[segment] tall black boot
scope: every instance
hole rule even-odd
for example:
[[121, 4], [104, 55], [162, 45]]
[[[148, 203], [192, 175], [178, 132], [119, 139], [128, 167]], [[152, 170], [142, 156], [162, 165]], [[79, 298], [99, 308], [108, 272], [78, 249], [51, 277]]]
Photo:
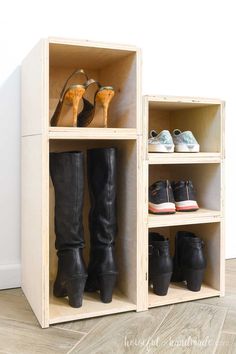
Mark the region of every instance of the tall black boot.
[[173, 263], [172, 259], [170, 255], [170, 251], [169, 240], [163, 236], [159, 234], [154, 232], [150, 232], [149, 235], [149, 280], [153, 285], [153, 292], [158, 295], [163, 296], [167, 294], [173, 269]]
[[58, 269], [53, 291], [55, 297], [63, 297], [68, 296], [70, 306], [75, 307], [81, 307], [83, 294], [87, 276], [86, 269], [82, 253], [84, 245], [84, 239], [82, 219], [84, 188], [84, 155], [80, 152], [63, 152], [61, 153], [50, 153], [50, 172], [55, 191], [55, 229], [56, 239], [55, 246], [57, 250], [58, 262]]
[[175, 242], [174, 268], [174, 269], [171, 281], [178, 282], [186, 280], [187, 284], [187, 288], [192, 291], [200, 291], [203, 279], [206, 266], [206, 259], [203, 250], [204, 242], [192, 232], [179, 231], [176, 235]]
[[87, 156], [88, 179], [91, 207], [89, 215], [90, 243], [90, 259], [88, 269], [88, 278], [86, 284], [86, 291], [92, 292], [100, 290], [101, 301], [107, 303], [112, 301], [112, 293], [115, 285], [117, 274], [117, 268], [115, 262], [114, 250], [115, 242], [115, 237], [117, 232], [116, 209], [116, 192], [117, 188], [116, 181], [116, 148], [88, 149]]

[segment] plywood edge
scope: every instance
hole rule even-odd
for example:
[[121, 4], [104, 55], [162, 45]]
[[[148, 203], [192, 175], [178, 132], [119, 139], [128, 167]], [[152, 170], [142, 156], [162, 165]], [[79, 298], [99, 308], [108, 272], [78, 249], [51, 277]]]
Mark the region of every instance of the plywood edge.
[[142, 123], [143, 125], [142, 114], [142, 74], [141, 76], [142, 70], [142, 53], [141, 49], [138, 48], [137, 50], [136, 57], [136, 77], [137, 81], [136, 85], [136, 117], [137, 125], [136, 123], [138, 135], [142, 135], [143, 134]]
[[187, 225], [199, 224], [212, 223], [221, 222], [222, 220], [222, 215], [220, 211], [208, 211], [204, 209], [203, 208], [204, 212], [200, 212], [194, 216], [190, 215], [178, 215], [178, 214], [159, 216], [149, 214], [148, 219], [148, 226], [149, 228], [160, 227], [170, 226]]
[[160, 102], [187, 103], [191, 103], [200, 104], [198, 103], [207, 104], [212, 104], [216, 105], [216, 104], [220, 105], [224, 103], [224, 101], [220, 99], [200, 97], [183, 96], [179, 96], [159, 95], [145, 95], [146, 98], [148, 102]]
[[[143, 157], [143, 137], [139, 137], [138, 142], [138, 156], [137, 167], [138, 171], [137, 176], [137, 254], [136, 265], [137, 273], [136, 271], [137, 283], [137, 301], [136, 299], [137, 307], [137, 311], [143, 311], [147, 310], [147, 292], [143, 290], [146, 289], [148, 285], [147, 276], [148, 268], [147, 270], [148, 258], [148, 248], [147, 243], [145, 218], [146, 214], [145, 193], [145, 189], [143, 184], [145, 172], [144, 168]], [[140, 189], [139, 186], [143, 186]]]
[[176, 153], [168, 153], [164, 155], [160, 153], [148, 153], [148, 160], [149, 164], [188, 164], [217, 163], [221, 163], [221, 153], [211, 153], [206, 152], [192, 153], [178, 153], [174, 152]]
[[42, 38], [32, 49], [22, 61], [21, 66], [21, 113], [22, 117], [21, 136], [27, 136], [44, 134], [47, 133], [49, 104], [48, 99], [48, 87], [49, 83], [48, 80], [49, 70], [48, 59], [49, 61], [48, 52], [48, 41]]
[[[97, 312], [89, 312], [81, 314], [75, 315], [69, 315], [54, 317], [51, 318], [49, 322], [49, 325], [59, 323], [67, 322], [72, 321], [85, 319], [92, 318], [109, 315], [120, 313], [128, 312], [137, 310], [135, 305], [126, 305], [126, 306], [119, 308], [114, 309], [104, 310]], [[46, 325], [45, 329], [47, 327]]]
[[42, 245], [43, 243], [42, 250], [42, 271], [43, 269], [42, 277], [42, 281], [43, 303], [42, 303], [44, 311], [43, 312], [43, 327], [49, 327], [49, 216], [49, 157], [49, 142], [46, 136], [42, 136], [42, 188], [44, 192], [42, 195]]
[[49, 139], [96, 139], [94, 140], [103, 139], [118, 139], [122, 140], [137, 139], [137, 130], [134, 128], [58, 128], [50, 127], [48, 135]]
[[104, 42], [100, 42], [83, 39], [80, 40], [72, 38], [51, 37], [47, 37], [50, 44], [55, 44], [70, 45], [81, 46], [98, 48], [105, 49], [123, 50], [124, 51], [136, 52], [140, 50], [138, 47], [132, 45], [124, 44], [108, 43]]

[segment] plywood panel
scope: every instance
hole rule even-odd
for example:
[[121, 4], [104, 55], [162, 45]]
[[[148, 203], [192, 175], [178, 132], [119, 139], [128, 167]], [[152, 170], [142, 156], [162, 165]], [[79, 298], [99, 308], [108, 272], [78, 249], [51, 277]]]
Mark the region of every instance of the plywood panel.
[[222, 126], [221, 117], [221, 105], [212, 105], [205, 107], [199, 108], [195, 108], [188, 110], [177, 110], [171, 112], [170, 127], [171, 131], [177, 128], [183, 131], [186, 130], [191, 130], [196, 138], [200, 145], [200, 151], [219, 152], [222, 150], [221, 141]]
[[24, 136], [36, 134], [41, 134], [47, 132], [48, 114], [48, 44], [47, 40], [41, 40], [32, 50], [22, 63], [22, 103], [22, 126], [21, 135]]
[[100, 69], [104, 67], [115, 63], [119, 60], [122, 59], [136, 51], [136, 47], [132, 46], [93, 42], [89, 41], [82, 41], [70, 39], [49, 38], [50, 46], [50, 65], [56, 66], [67, 67], [73, 67], [75, 63], [79, 63], [83, 67], [87, 67], [90, 69]]
[[31, 136], [22, 138], [22, 188], [21, 192], [22, 202], [22, 228], [21, 232], [22, 238], [22, 288], [28, 300], [40, 323], [44, 327], [48, 325], [48, 243], [47, 220], [47, 207], [45, 201], [47, 198], [47, 191], [45, 181], [45, 175], [47, 168], [47, 155], [45, 152], [44, 143], [41, 136]]
[[105, 304], [100, 301], [99, 293], [85, 293], [83, 299], [83, 306], [79, 308], [73, 308], [68, 305], [68, 300], [65, 298], [55, 298], [51, 293], [50, 298], [50, 324], [76, 320], [107, 315], [121, 312], [132, 311], [136, 309], [136, 305], [131, 302], [128, 298], [118, 291], [116, 289], [113, 294], [113, 298], [112, 302]]
[[189, 291], [183, 283], [171, 283], [166, 296], [159, 296], [153, 293], [153, 291], [150, 287], [148, 297], [149, 304], [149, 308], [160, 306], [162, 306], [189, 301], [193, 301], [199, 299], [218, 296], [221, 295], [219, 291], [205, 284], [202, 284], [201, 291], [199, 292], [193, 292]]
[[137, 121], [140, 116], [138, 115], [138, 111], [140, 103], [140, 96], [139, 80], [138, 82], [140, 73], [141, 72], [137, 73], [137, 53], [130, 55], [123, 59], [115, 63], [115, 65], [110, 65], [104, 68], [100, 71], [99, 78], [100, 82], [104, 85], [110, 85], [114, 87], [115, 91], [115, 95], [111, 102], [109, 110], [109, 114], [108, 127], [112, 127], [119, 128], [123, 127], [128, 128], [137, 128]]

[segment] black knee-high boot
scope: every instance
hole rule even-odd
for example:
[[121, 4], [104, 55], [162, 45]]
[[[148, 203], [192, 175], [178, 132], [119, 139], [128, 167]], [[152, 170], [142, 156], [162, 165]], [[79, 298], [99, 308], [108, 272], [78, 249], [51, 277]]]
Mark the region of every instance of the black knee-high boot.
[[69, 304], [73, 307], [81, 307], [83, 294], [87, 276], [86, 269], [82, 253], [84, 245], [84, 236], [83, 231], [82, 216], [84, 189], [84, 155], [80, 152], [63, 152], [61, 153], [50, 153], [50, 173], [55, 191], [55, 229], [56, 239], [55, 246], [57, 250], [58, 262], [58, 269], [53, 291], [55, 296], [60, 297], [68, 296], [69, 300]]
[[90, 258], [88, 270], [88, 278], [86, 284], [86, 291], [93, 291], [100, 290], [101, 301], [107, 303], [112, 301], [112, 293], [115, 285], [117, 274], [117, 270], [114, 253], [115, 237], [117, 232], [116, 209], [116, 192], [117, 188], [116, 181], [116, 148], [89, 149], [87, 155], [88, 181], [90, 197], [91, 207], [89, 215], [90, 243]]

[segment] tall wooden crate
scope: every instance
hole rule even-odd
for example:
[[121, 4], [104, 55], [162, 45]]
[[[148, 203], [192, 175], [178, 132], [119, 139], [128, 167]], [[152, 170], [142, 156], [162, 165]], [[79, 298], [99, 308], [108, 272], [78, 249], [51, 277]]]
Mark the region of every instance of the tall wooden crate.
[[[142, 219], [140, 215], [138, 186], [142, 184], [141, 167], [141, 131], [140, 50], [135, 47], [50, 38], [40, 41], [22, 63], [22, 288], [30, 304], [42, 327], [46, 327], [54, 323], [138, 309], [141, 288], [137, 284], [141, 276], [139, 259]], [[110, 304], [101, 303], [97, 294], [85, 294], [83, 305], [80, 309], [71, 308], [65, 299], [57, 299], [52, 296], [51, 285], [55, 276], [57, 264], [56, 259], [54, 225], [54, 192], [49, 173], [49, 151], [60, 151], [78, 150], [86, 152], [87, 148], [113, 146], [118, 148], [118, 221], [119, 229], [116, 246], [119, 272], [117, 288]], [[83, 68], [89, 76], [105, 85], [113, 85], [116, 93], [111, 105], [109, 115], [108, 128], [66, 128], [50, 127], [50, 118], [58, 101], [60, 91], [67, 77], [77, 68]], [[89, 207], [87, 185], [85, 195], [84, 220], [86, 244], [85, 255], [88, 261], [89, 239], [87, 218]]]

